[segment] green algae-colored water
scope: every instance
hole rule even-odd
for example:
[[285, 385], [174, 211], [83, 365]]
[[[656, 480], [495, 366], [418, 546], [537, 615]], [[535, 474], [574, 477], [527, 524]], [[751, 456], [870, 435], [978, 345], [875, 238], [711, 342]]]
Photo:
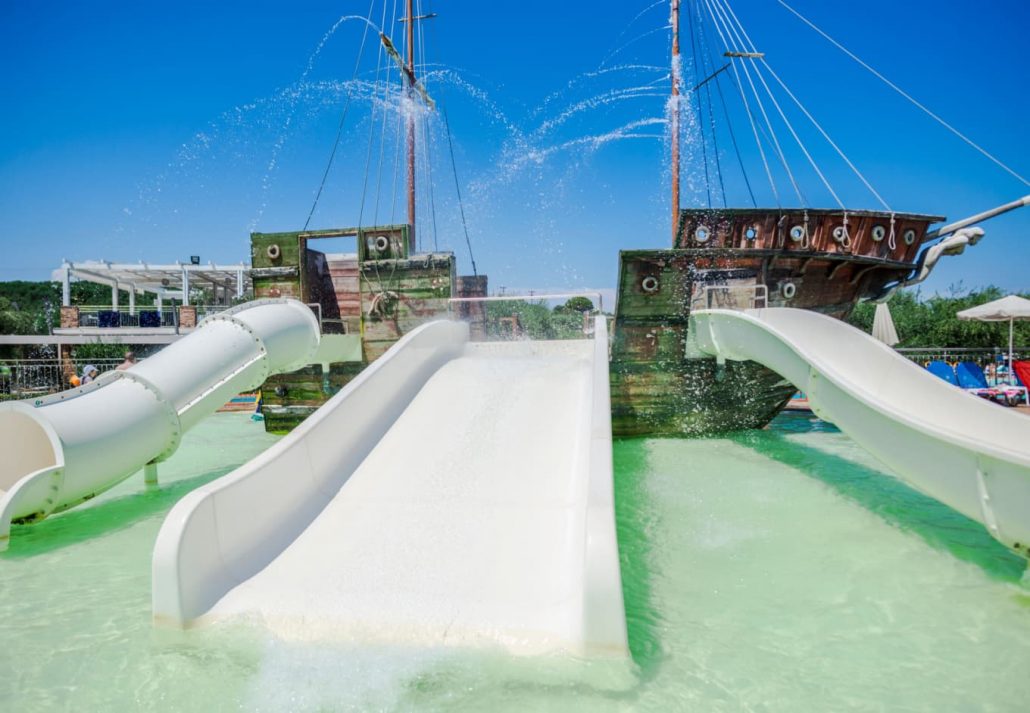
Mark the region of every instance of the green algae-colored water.
[[84, 507], [13, 532], [11, 549], [0, 562], [0, 710], [571, 710], [707, 711], [930, 710], [1024, 711], [1030, 698], [1030, 590], [1020, 585], [1024, 565], [989, 538], [981, 527], [901, 485], [844, 435], [806, 416], [781, 416], [769, 430], [716, 439], [622, 441], [615, 444], [618, 526], [633, 664], [628, 683], [604, 665], [557, 659], [521, 661], [486, 653], [341, 647], [276, 641], [259, 632], [225, 628], [178, 635], [155, 633], [150, 626], [150, 554], [166, 511], [186, 492], [242, 463], [276, 440], [244, 416], [220, 413], [196, 428], [161, 472], [162, 489], [146, 493], [138, 475]]

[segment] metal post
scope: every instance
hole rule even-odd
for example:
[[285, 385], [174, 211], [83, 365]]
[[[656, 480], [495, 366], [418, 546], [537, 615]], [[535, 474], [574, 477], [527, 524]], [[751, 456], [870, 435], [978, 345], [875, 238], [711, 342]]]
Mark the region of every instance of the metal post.
[[676, 247], [675, 243], [679, 221], [680, 205], [680, 157], [679, 134], [679, 81], [681, 72], [679, 38], [679, 0], [671, 0], [672, 62], [672, 100], [670, 104], [671, 157], [672, 207], [672, 227], [673, 247]]
[[156, 487], [158, 484], [158, 466], [156, 462], [150, 462], [144, 465], [144, 482], [147, 487]]
[[135, 297], [136, 287], [134, 283], [130, 283], [129, 288], [129, 315], [135, 315], [136, 311], [135, 301]]
[[187, 306], [190, 304], [189, 299], [189, 276], [188, 271], [185, 266], [182, 269], [182, 305]]
[[112, 283], [112, 311], [117, 311], [119, 304], [119, 291], [118, 284], [116, 281]]
[[63, 270], [62, 279], [62, 306], [66, 307], [70, 306], [70, 269], [66, 266]]
[[242, 269], [237, 270], [236, 283], [236, 298], [238, 299], [243, 297], [244, 293], [244, 273]]
[[156, 294], [155, 301], [155, 306], [158, 313], [159, 325], [163, 325], [163, 291], [159, 290]]

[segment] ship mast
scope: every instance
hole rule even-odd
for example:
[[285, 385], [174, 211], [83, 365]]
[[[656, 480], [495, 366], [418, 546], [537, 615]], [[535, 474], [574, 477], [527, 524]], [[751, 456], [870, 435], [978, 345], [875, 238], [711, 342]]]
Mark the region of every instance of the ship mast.
[[414, 251], [416, 243], [415, 238], [416, 215], [415, 194], [415, 135], [414, 88], [416, 81], [414, 66], [414, 37], [413, 0], [406, 1], [407, 57], [407, 71], [409, 79], [407, 93], [409, 104], [407, 122], [407, 201], [409, 232], [408, 240], [409, 244], [409, 251]]
[[671, 142], [672, 222], [671, 226], [674, 248], [680, 212], [680, 176], [679, 115], [679, 78], [681, 73], [679, 39], [679, 16], [680, 0], [671, 0], [671, 18], [672, 44], [671, 69], [672, 85], [670, 108], [670, 120]]

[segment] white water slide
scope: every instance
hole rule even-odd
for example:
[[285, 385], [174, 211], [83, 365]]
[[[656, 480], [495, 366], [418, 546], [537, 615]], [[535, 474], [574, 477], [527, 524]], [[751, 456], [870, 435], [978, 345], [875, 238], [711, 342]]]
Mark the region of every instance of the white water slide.
[[406, 336], [290, 434], [248, 464], [184, 497], [170, 512], [157, 538], [152, 562], [154, 623], [177, 628], [237, 619], [260, 623], [282, 638], [431, 646], [495, 647], [518, 654], [628, 655], [614, 520], [607, 340], [604, 318], [598, 318], [593, 340], [471, 343], [465, 323], [433, 322]]
[[33, 401], [0, 403], [0, 551], [8, 547], [11, 520], [35, 521], [79, 504], [112, 487], [144, 467], [149, 482], [155, 481], [157, 463], [169, 457], [177, 448], [183, 433], [239, 393], [257, 388], [270, 374], [291, 371], [311, 363], [337, 361], [351, 346], [346, 337], [321, 337], [317, 320], [309, 307], [295, 300], [257, 300], [206, 318], [193, 333], [127, 370], [109, 372], [87, 385]]
[[701, 351], [724, 359], [757, 361], [780, 374], [805, 393], [816, 414], [840, 428], [917, 489], [984, 525], [997, 540], [1026, 558], [1030, 541], [1030, 418], [971, 395], [929, 373], [879, 341], [841, 321], [810, 311], [781, 308], [742, 310], [705, 310], [692, 313], [692, 332]]

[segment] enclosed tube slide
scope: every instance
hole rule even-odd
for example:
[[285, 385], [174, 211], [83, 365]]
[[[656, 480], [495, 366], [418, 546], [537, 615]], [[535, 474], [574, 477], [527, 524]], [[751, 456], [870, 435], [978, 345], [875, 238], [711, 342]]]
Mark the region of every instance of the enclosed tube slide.
[[691, 332], [702, 352], [726, 359], [755, 361], [779, 373], [807, 395], [815, 414], [834, 424], [919, 490], [984, 525], [993, 537], [1025, 558], [1030, 547], [1030, 418], [972, 396], [929, 373], [869, 335], [841, 321], [811, 311], [780, 308], [741, 311], [707, 310], [693, 312]]
[[233, 619], [258, 622], [280, 637], [421, 646], [499, 647], [516, 655], [558, 652], [625, 659], [627, 640], [615, 530], [606, 323], [600, 317], [592, 340], [469, 344], [467, 324], [432, 322], [407, 335], [290, 434], [241, 468], [188, 494], [170, 511], [155, 543], [152, 576], [153, 613], [157, 625], [180, 628]]
[[240, 392], [255, 389], [271, 374], [291, 371], [311, 363], [321, 342], [318, 320], [307, 306], [293, 299], [253, 301], [206, 318], [193, 333], [125, 371], [108, 372], [86, 386], [38, 399], [32, 403], [16, 402], [0, 404], [0, 528], [0, 549], [6, 549], [12, 521], [35, 521], [74, 506], [111, 487], [144, 467], [149, 478], [156, 475], [156, 464], [174, 453], [183, 433]]

